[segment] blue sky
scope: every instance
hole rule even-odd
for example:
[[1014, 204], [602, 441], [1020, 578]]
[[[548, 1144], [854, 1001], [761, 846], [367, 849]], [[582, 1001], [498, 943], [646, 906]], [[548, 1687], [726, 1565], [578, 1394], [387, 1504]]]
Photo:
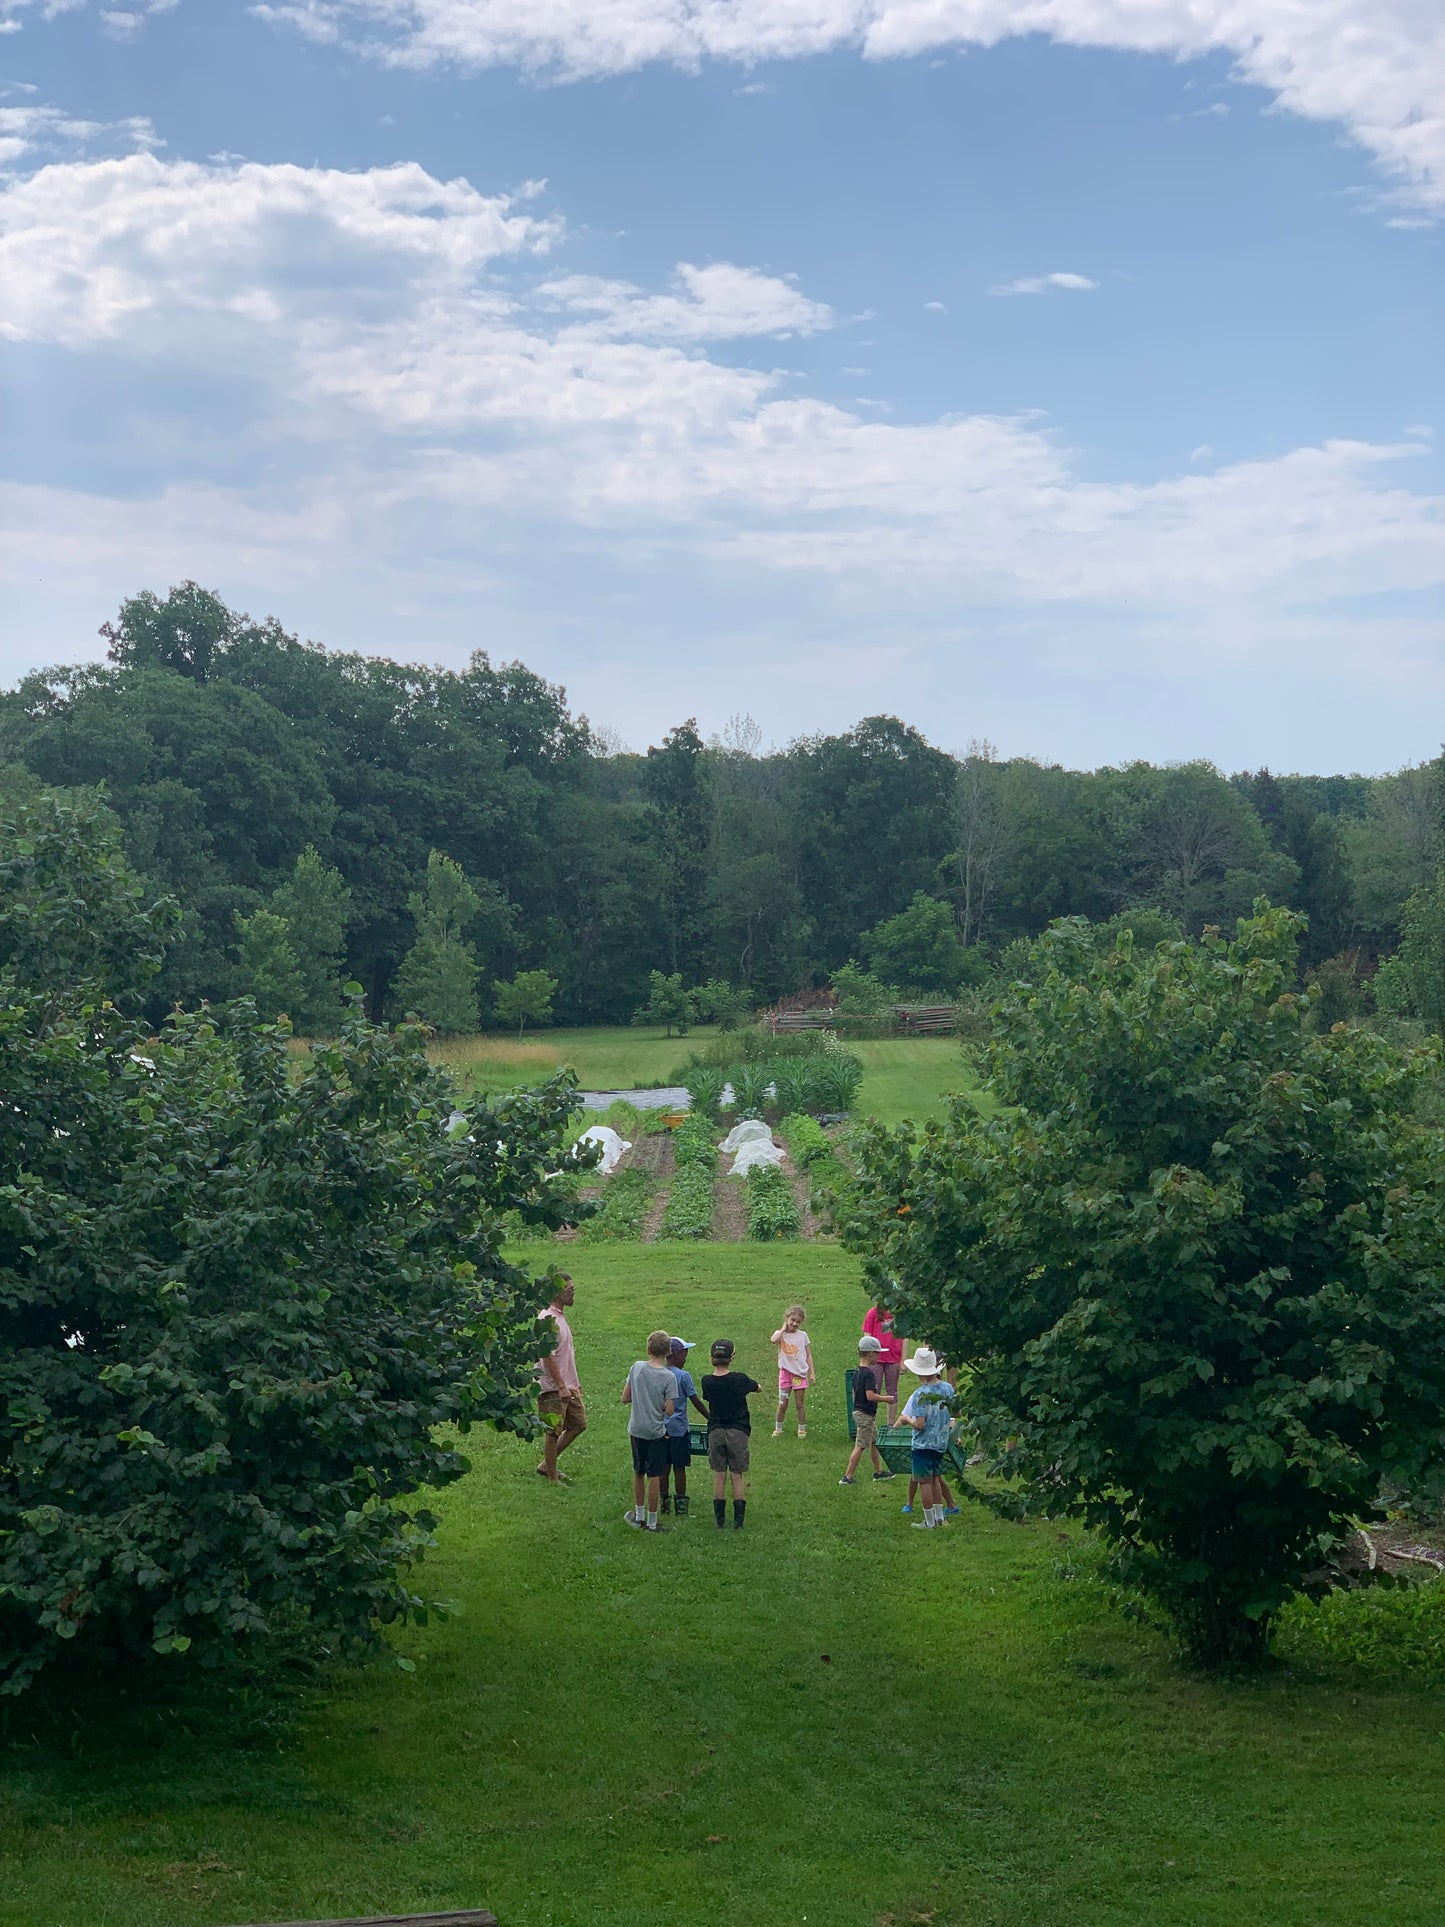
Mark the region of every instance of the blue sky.
[[327, 644], [456, 663], [474, 646], [527, 660], [634, 747], [689, 713], [708, 731], [749, 710], [774, 741], [893, 709], [954, 750], [973, 739], [1079, 764], [1206, 755], [1226, 767], [1381, 769], [1434, 753], [1445, 734], [1441, 215], [1445, 210], [1445, 23], [1425, 0], [1251, 0], [304, 0], [298, 5], [0, 0], [0, 598], [0, 675], [94, 654], [94, 630], [125, 592], [193, 576]]

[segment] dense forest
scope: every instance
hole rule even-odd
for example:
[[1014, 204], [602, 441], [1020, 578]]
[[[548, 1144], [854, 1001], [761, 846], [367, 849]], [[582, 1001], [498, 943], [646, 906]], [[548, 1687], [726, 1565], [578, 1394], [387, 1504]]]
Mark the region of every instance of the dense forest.
[[[104, 629], [107, 663], [39, 671], [0, 697], [0, 792], [102, 786], [147, 889], [177, 899], [183, 916], [154, 993], [158, 1007], [244, 993], [290, 941], [289, 967], [357, 978], [375, 1015], [398, 1005], [397, 971], [428, 934], [471, 947], [485, 1019], [496, 982], [532, 969], [551, 973], [557, 1021], [625, 1022], [646, 999], [651, 971], [735, 985], [760, 1004], [857, 966], [888, 983], [948, 992], [990, 978], [1007, 946], [1061, 917], [1157, 914], [1193, 933], [1244, 914], [1261, 894], [1309, 917], [1303, 961], [1345, 1013], [1364, 1004], [1378, 962], [1431, 924], [1445, 835], [1445, 791], [1436, 761], [1383, 776], [1223, 774], [1207, 763], [1076, 770], [999, 756], [980, 743], [958, 760], [891, 715], [768, 751], [745, 716], [707, 743], [687, 719], [644, 753], [619, 752], [566, 706], [565, 693], [517, 662], [497, 665], [482, 651], [460, 672], [330, 650], [233, 611], [191, 582], [162, 597], [137, 594]], [[326, 988], [302, 983], [291, 1000], [323, 1023]], [[1393, 1005], [1431, 1016], [1427, 995], [1395, 981]]]

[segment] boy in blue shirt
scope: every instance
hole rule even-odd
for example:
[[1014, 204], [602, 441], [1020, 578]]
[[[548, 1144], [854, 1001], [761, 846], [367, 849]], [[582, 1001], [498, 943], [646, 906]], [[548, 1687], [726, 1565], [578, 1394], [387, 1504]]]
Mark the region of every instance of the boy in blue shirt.
[[932, 1349], [919, 1348], [912, 1359], [904, 1361], [904, 1369], [920, 1380], [900, 1415], [900, 1421], [915, 1430], [910, 1469], [919, 1484], [924, 1510], [924, 1519], [912, 1521], [914, 1529], [932, 1529], [946, 1524], [940, 1472], [952, 1431], [951, 1401], [955, 1395], [954, 1387], [942, 1378], [940, 1362]]
[[665, 1440], [667, 1448], [667, 1462], [661, 1474], [660, 1510], [663, 1515], [669, 1511], [669, 1477], [675, 1489], [675, 1499], [672, 1508], [677, 1517], [688, 1516], [690, 1503], [687, 1491], [687, 1471], [690, 1459], [688, 1407], [689, 1401], [706, 1421], [708, 1409], [697, 1396], [697, 1388], [686, 1367], [687, 1355], [694, 1343], [674, 1336], [670, 1341], [668, 1363], [677, 1378], [678, 1391], [672, 1412], [665, 1421]]

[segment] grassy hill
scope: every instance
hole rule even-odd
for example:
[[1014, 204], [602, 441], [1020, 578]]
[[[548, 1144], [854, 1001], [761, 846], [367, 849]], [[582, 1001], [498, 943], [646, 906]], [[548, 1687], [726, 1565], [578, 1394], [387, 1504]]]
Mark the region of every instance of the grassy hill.
[[[490, 1904], [506, 1927], [798, 1927], [1360, 1927], [1438, 1927], [1445, 1823], [1442, 1695], [1332, 1674], [1304, 1636], [1291, 1665], [1241, 1686], [1186, 1675], [1152, 1634], [1108, 1609], [1078, 1538], [1048, 1525], [1010, 1526], [972, 1502], [945, 1533], [912, 1532], [900, 1517], [901, 1483], [837, 1487], [846, 1448], [841, 1383], [864, 1306], [855, 1263], [831, 1246], [582, 1248], [567, 1253], [579, 1294], [573, 1319], [592, 1428], [563, 1462], [575, 1484], [554, 1492], [534, 1475], [535, 1449], [489, 1434], [472, 1441], [473, 1472], [441, 1499], [441, 1549], [424, 1570], [424, 1590], [457, 1599], [464, 1615], [397, 1638], [416, 1671], [353, 1674], [305, 1701], [294, 1723], [262, 1689], [190, 1691], [166, 1703], [121, 1680], [100, 1704], [23, 1701], [8, 1708], [0, 1766], [0, 1922], [5, 1927], [172, 1927]], [[630, 1485], [618, 1386], [651, 1325], [738, 1342], [741, 1364], [769, 1383], [768, 1333], [792, 1298], [804, 1300], [823, 1376], [806, 1441], [775, 1441], [760, 1397], [747, 1530], [715, 1532], [700, 1466], [697, 1511], [667, 1537], [647, 1538], [620, 1524]]]

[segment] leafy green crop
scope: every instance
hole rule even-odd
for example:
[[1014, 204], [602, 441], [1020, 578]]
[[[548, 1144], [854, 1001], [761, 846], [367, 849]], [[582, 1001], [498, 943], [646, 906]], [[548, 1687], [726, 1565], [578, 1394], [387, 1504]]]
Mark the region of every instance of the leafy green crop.
[[656, 1184], [650, 1173], [636, 1168], [616, 1170], [607, 1180], [599, 1211], [582, 1224], [578, 1237], [587, 1242], [598, 1242], [639, 1239]]
[[798, 1238], [801, 1231], [801, 1215], [790, 1183], [779, 1167], [759, 1165], [747, 1173], [747, 1226], [749, 1239], [764, 1241]]

